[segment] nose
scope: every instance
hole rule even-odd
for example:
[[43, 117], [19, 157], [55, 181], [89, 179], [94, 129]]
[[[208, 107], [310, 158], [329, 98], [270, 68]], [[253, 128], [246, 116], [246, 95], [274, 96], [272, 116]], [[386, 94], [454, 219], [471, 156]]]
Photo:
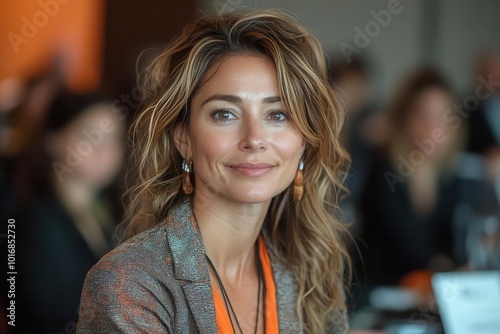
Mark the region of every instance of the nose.
[[261, 120], [257, 119], [246, 119], [243, 125], [242, 130], [242, 138], [240, 142], [240, 149], [243, 151], [255, 152], [262, 151], [266, 150], [267, 141], [266, 136], [266, 131], [264, 125]]

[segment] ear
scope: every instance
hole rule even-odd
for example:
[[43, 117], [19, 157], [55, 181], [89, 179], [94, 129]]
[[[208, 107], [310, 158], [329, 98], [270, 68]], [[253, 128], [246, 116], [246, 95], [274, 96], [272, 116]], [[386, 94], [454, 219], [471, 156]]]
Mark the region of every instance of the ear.
[[192, 156], [191, 147], [188, 134], [187, 128], [186, 128], [180, 123], [175, 126], [174, 133], [174, 143], [176, 147], [176, 148], [185, 160], [190, 160]]

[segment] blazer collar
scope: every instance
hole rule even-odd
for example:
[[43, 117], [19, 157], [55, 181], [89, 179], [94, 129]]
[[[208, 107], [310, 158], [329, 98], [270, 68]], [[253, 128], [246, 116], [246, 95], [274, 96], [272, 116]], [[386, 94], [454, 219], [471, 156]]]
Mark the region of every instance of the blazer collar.
[[196, 223], [193, 212], [190, 199], [187, 198], [168, 213], [166, 221], [167, 229], [167, 238], [172, 254], [174, 274], [176, 279], [201, 283], [210, 282], [210, 278], [203, 245], [200, 232]]
[[179, 205], [172, 209], [167, 216], [166, 222], [167, 228], [167, 239], [171, 250], [174, 274], [175, 278], [179, 280], [187, 281], [183, 286], [186, 299], [200, 334], [210, 334], [217, 333], [217, 326], [215, 308], [213, 300], [213, 294], [202, 239], [195, 221], [191, 206], [190, 200], [188, 197]]

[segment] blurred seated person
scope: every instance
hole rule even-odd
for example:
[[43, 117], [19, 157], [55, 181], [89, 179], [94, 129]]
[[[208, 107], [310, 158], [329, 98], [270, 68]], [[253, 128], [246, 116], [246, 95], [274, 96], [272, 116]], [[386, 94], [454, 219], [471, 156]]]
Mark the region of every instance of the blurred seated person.
[[346, 185], [351, 194], [341, 204], [347, 221], [351, 222], [355, 220], [355, 207], [367, 178], [368, 172], [368, 166], [373, 148], [380, 144], [385, 135], [386, 122], [384, 116], [377, 107], [374, 95], [373, 78], [367, 61], [359, 56], [353, 57], [348, 61], [342, 58], [338, 61], [334, 61], [328, 70], [335, 89], [340, 95], [345, 105], [347, 113], [346, 121], [342, 130], [342, 136], [346, 147], [351, 157], [351, 165]]
[[26, 161], [31, 159], [36, 148], [36, 143], [40, 136], [41, 126], [50, 102], [63, 89], [63, 84], [52, 71], [45, 74], [35, 77], [27, 82], [15, 77], [5, 79], [0, 82], [0, 202], [2, 206], [0, 213], [3, 220], [12, 217], [18, 202], [29, 197], [29, 183], [23, 175], [27, 165]]
[[498, 87], [500, 82], [500, 51], [492, 51], [482, 54], [479, 58], [477, 68], [477, 79], [474, 84], [481, 86], [481, 89], [474, 89], [478, 92], [474, 92], [480, 103], [478, 108], [470, 112], [469, 120], [470, 124], [469, 147], [470, 151], [485, 154], [491, 150], [498, 150], [500, 147], [500, 87]]
[[368, 287], [397, 285], [412, 286], [424, 293], [430, 292], [430, 279], [432, 272], [450, 270], [461, 264], [455, 255], [457, 246], [454, 228], [454, 214], [458, 205], [471, 200], [474, 195], [474, 188], [455, 174], [457, 156], [465, 140], [465, 128], [450, 121], [454, 97], [448, 84], [434, 69], [420, 69], [410, 76], [396, 93], [388, 111], [390, 133], [387, 144], [374, 157], [366, 187], [363, 193], [359, 208], [363, 222], [361, 249], [363, 256]]
[[113, 247], [112, 236], [118, 218], [113, 209], [112, 200], [102, 191], [111, 185], [121, 169], [125, 142], [124, 138], [125, 126], [109, 102], [94, 94], [77, 95], [66, 93], [55, 99], [49, 109], [43, 136], [39, 141], [45, 162], [42, 166], [33, 165], [31, 175], [25, 175], [32, 180], [37, 196], [26, 204], [18, 217], [17, 228], [19, 257], [18, 308], [16, 333], [55, 333], [73, 331], [76, 326], [81, 290], [87, 272], [99, 259]]
[[488, 169], [487, 177], [490, 182], [495, 185], [497, 197], [500, 197], [500, 50], [484, 52], [479, 58], [477, 66], [477, 80], [475, 80], [475, 88], [473, 94], [479, 101], [478, 107], [470, 111], [464, 111], [471, 116], [468, 117], [469, 125], [469, 143], [468, 147], [469, 151], [480, 154], [485, 157]]
[[15, 206], [14, 189], [12, 182], [13, 161], [16, 153], [15, 150], [16, 146], [14, 142], [14, 122], [17, 110], [22, 103], [24, 92], [25, 94], [25, 85], [23, 81], [17, 78], [9, 78], [0, 81], [0, 204], [0, 218], [2, 222], [12, 217], [13, 212], [12, 208]]

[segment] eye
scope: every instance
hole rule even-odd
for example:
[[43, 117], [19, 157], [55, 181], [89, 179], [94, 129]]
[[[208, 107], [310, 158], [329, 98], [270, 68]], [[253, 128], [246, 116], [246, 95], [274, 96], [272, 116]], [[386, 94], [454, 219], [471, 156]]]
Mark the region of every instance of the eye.
[[233, 113], [228, 110], [222, 109], [215, 109], [211, 114], [214, 119], [215, 120], [219, 122], [224, 122], [236, 119], [236, 117]]
[[274, 122], [281, 123], [281, 122], [285, 122], [288, 118], [288, 116], [286, 112], [282, 110], [276, 110], [278, 111], [273, 111], [268, 115], [268, 119]]

